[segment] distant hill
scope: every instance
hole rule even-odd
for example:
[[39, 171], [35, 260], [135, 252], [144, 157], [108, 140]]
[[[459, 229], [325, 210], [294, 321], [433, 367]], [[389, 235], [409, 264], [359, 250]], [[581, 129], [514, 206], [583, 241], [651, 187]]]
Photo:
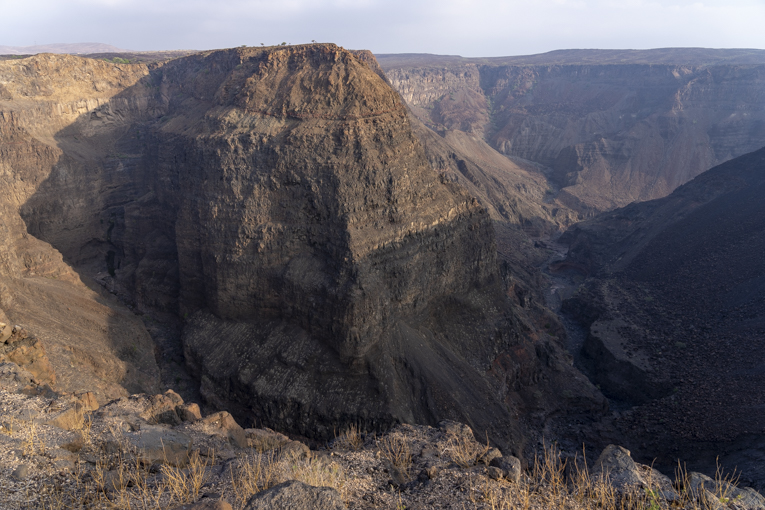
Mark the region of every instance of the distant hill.
[[75, 54], [108, 53], [114, 53], [127, 52], [131, 50], [121, 49], [111, 45], [100, 43], [94, 43], [58, 43], [39, 45], [21, 47], [0, 45], [0, 54], [15, 55], [28, 55], [40, 53]]
[[455, 65], [473, 64], [504, 65], [526, 65], [641, 64], [687, 65], [709, 65], [732, 64], [748, 65], [765, 64], [765, 49], [720, 49], [698, 48], [661, 48], [645, 50], [579, 49], [557, 50], [539, 54], [514, 56], [473, 58], [454, 55], [443, 55], [420, 53], [390, 54], [377, 54], [376, 58], [383, 69], [429, 66], [449, 67]]

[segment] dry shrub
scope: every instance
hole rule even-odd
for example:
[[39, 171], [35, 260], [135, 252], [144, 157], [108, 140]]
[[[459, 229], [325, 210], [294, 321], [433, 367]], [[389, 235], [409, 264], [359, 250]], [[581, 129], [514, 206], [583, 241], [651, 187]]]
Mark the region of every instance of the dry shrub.
[[242, 507], [251, 496], [278, 483], [278, 471], [276, 454], [272, 451], [265, 453], [255, 453], [243, 456], [238, 461], [237, 467], [231, 470], [231, 480], [235, 498], [238, 507]]
[[199, 497], [201, 488], [209, 477], [208, 468], [208, 457], [203, 461], [196, 450], [190, 457], [187, 467], [184, 469], [167, 465], [162, 466], [161, 471], [164, 477], [164, 485], [170, 495], [171, 499], [180, 503], [187, 503], [196, 501]]
[[38, 425], [33, 421], [26, 422], [22, 422], [24, 425], [22, 432], [24, 438], [22, 441], [22, 448], [25, 456], [41, 455], [45, 454], [46, 446], [43, 440], [39, 437], [38, 430]]
[[330, 487], [337, 490], [344, 499], [345, 495], [345, 476], [343, 470], [336, 462], [326, 461], [320, 458], [313, 458], [309, 459], [299, 459], [289, 462], [289, 470], [285, 473], [282, 481], [291, 480], [297, 480], [312, 486], [321, 487]]
[[297, 480], [313, 486], [331, 487], [337, 490], [343, 497], [345, 493], [345, 474], [338, 464], [317, 458], [309, 459], [299, 458], [291, 452], [279, 457], [274, 451], [265, 453], [253, 454], [241, 457], [236, 468], [231, 470], [231, 480], [237, 507], [243, 507], [250, 497], [279, 483], [290, 480]]
[[381, 455], [386, 459], [404, 475], [408, 479], [410, 479], [410, 471], [412, 463], [412, 459], [411, 448], [407, 439], [404, 435], [399, 432], [392, 432], [377, 441], [377, 445], [380, 450]]
[[450, 435], [441, 454], [447, 454], [450, 459], [456, 464], [463, 468], [467, 468], [474, 465], [478, 457], [488, 451], [489, 446], [484, 447], [466, 435]]

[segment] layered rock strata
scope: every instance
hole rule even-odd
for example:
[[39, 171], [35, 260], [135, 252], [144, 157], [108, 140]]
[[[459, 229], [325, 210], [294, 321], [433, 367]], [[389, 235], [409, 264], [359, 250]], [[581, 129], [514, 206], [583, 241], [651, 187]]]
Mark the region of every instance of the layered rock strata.
[[[101, 164], [111, 150], [105, 131], [126, 126], [129, 121], [122, 114], [112, 117], [103, 114], [103, 105], [148, 74], [146, 68], [119, 66], [68, 56], [39, 55], [32, 58], [0, 62], [0, 239], [0, 315], [7, 314], [9, 323], [22, 325], [40, 344], [55, 370], [57, 387], [70, 391], [92, 388], [100, 400], [126, 395], [128, 391], [150, 391], [156, 389], [157, 372], [152, 343], [139, 319], [95, 286], [89, 289], [63, 260], [60, 252], [39, 238], [52, 242], [73, 262], [107, 232], [101, 225], [110, 217], [102, 206], [121, 177], [124, 183], [125, 174], [112, 166], [113, 172], [103, 172]], [[141, 97], [114, 102], [136, 106]], [[73, 125], [77, 125], [74, 136], [62, 137]]]
[[360, 422], [379, 430], [399, 421], [432, 423], [441, 418], [460, 418], [516, 452], [523, 448], [525, 426], [517, 418], [533, 412], [538, 423], [568, 407], [580, 412], [603, 409], [603, 398], [573, 368], [552, 334], [538, 332], [520, 305], [514, 308], [498, 268], [492, 222], [484, 208], [460, 186], [433, 170], [411, 128], [404, 103], [376, 71], [369, 55], [349, 52], [329, 44], [272, 49], [243, 48], [198, 54], [153, 67], [111, 65], [106, 75], [115, 81], [105, 83], [96, 69], [105, 64], [68, 57], [35, 57], [26, 62], [27, 67], [42, 66], [49, 80], [65, 65], [83, 72], [77, 86], [85, 111], [34, 139], [52, 154], [31, 194], [23, 196], [21, 212], [30, 233], [55, 245], [68, 261], [99, 280], [138, 310], [177, 314], [185, 319], [183, 338], [187, 364], [201, 380], [201, 390], [209, 403], [228, 409], [247, 424], [252, 421], [319, 438], [330, 438], [334, 427]]
[[490, 59], [465, 59], [423, 55], [385, 56], [379, 60], [391, 82], [422, 121], [437, 130], [458, 130], [483, 137], [497, 152], [545, 165], [561, 190], [556, 198], [561, 204], [587, 214], [661, 197], [713, 166], [758, 148], [765, 134], [765, 97], [761, 93], [765, 72], [765, 55], [760, 51], [677, 49], [664, 51], [614, 52], [575, 50], [539, 55]]

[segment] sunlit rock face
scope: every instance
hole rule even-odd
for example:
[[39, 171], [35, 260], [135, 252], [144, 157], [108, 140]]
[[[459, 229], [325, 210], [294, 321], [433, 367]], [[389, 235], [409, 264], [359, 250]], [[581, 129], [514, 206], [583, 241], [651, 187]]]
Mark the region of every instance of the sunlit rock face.
[[567, 206], [588, 213], [612, 209], [632, 202], [664, 197], [680, 185], [717, 164], [759, 148], [765, 136], [765, 98], [761, 92], [765, 76], [765, 55], [762, 51], [683, 49], [641, 51], [568, 50], [524, 57], [469, 59], [429, 56], [385, 56], [379, 59], [388, 77], [420, 119], [437, 130], [460, 130], [481, 136], [500, 153], [546, 165], [561, 191], [557, 198]]

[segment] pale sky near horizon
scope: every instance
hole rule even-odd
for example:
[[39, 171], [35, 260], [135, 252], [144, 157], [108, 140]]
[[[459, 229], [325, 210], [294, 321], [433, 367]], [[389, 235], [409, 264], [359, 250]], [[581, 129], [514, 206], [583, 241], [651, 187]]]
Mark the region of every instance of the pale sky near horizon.
[[208, 49], [248, 45], [318, 42], [333, 42], [350, 49], [368, 49], [376, 53], [428, 53], [482, 56], [524, 55], [569, 48], [638, 49], [670, 47], [745, 48], [765, 48], [765, 0], [666, 1], [618, 0], [287, 0], [280, 1], [248, 0], [0, 0], [0, 45], [13, 46], [59, 43], [98, 42], [135, 50]]

